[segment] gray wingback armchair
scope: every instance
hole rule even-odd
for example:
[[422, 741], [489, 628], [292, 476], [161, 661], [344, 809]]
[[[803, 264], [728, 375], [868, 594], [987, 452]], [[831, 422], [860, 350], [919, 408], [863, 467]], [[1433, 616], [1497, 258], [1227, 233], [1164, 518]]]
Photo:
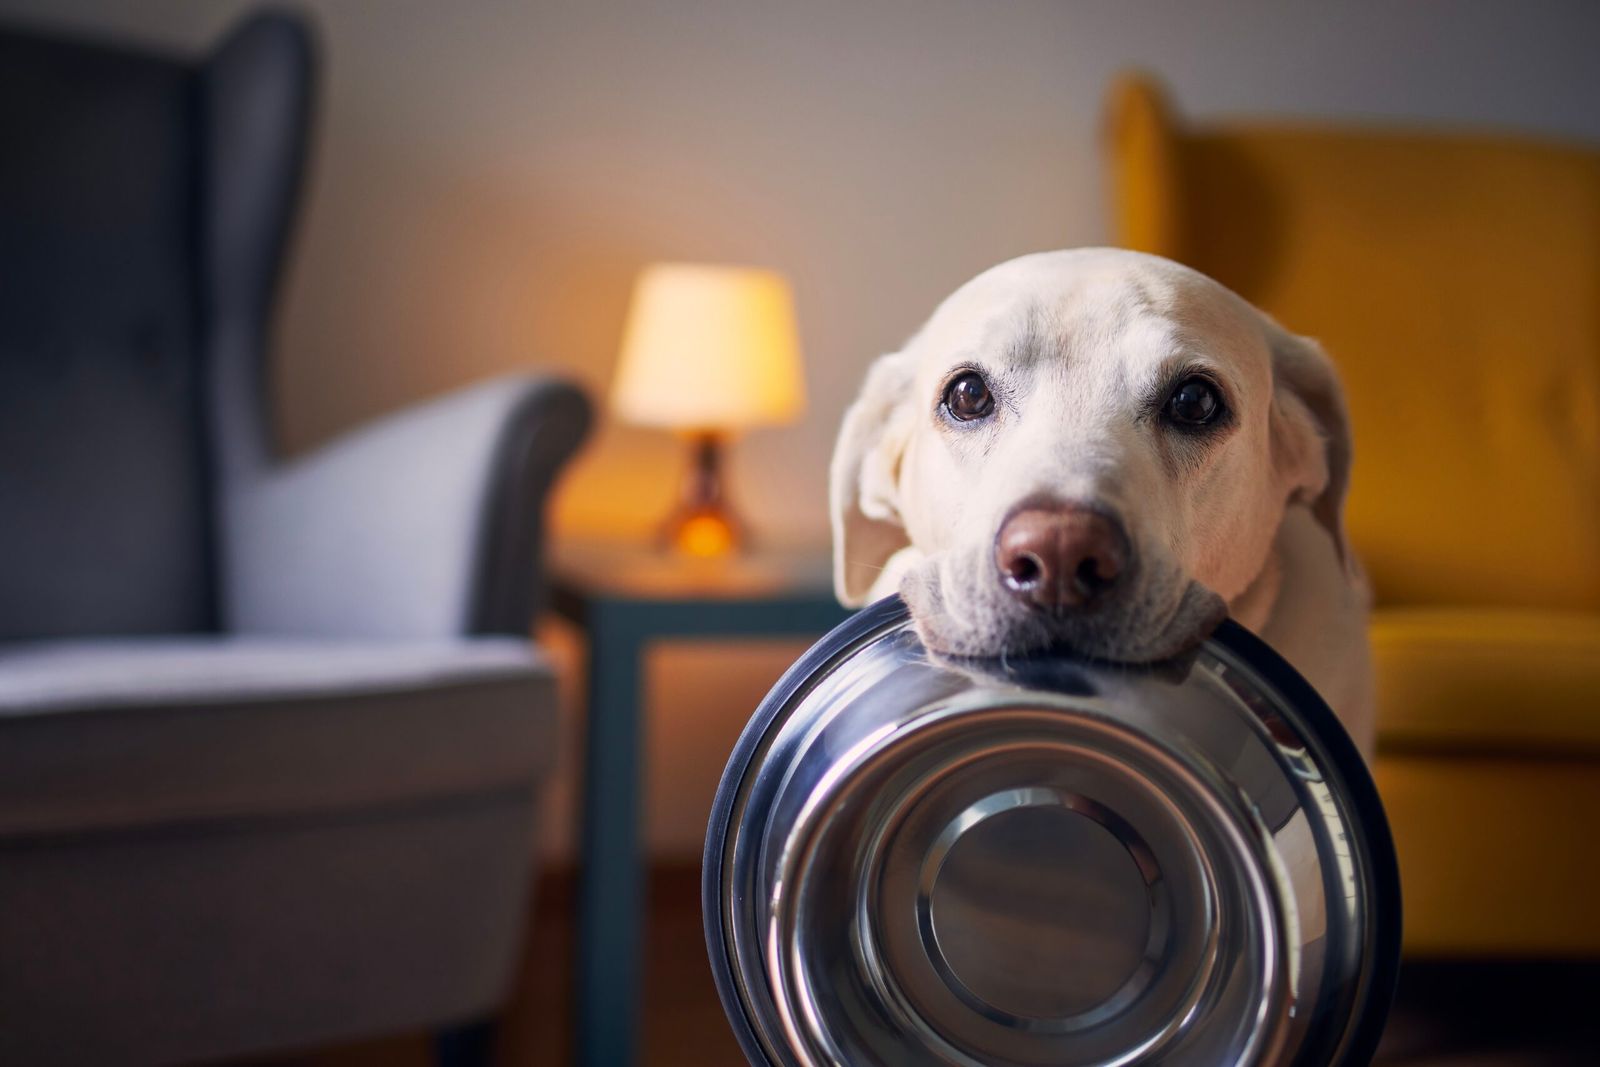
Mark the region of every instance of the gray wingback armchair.
[[529, 895], [537, 797], [554, 755], [552, 673], [526, 639], [537, 596], [543, 498], [585, 433], [590, 409], [574, 387], [535, 376], [494, 381], [382, 420], [307, 456], [285, 460], [272, 449], [263, 385], [268, 325], [306, 157], [314, 68], [311, 36], [298, 18], [277, 12], [247, 20], [204, 57], [175, 57], [0, 28], [0, 1058], [9, 1063], [163, 1063], [235, 1056], [483, 1018], [505, 995]]

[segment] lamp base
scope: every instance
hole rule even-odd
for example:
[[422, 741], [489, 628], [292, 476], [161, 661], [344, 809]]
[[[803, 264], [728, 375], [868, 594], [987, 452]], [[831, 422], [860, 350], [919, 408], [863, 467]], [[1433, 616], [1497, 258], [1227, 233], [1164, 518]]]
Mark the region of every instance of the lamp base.
[[745, 529], [727, 501], [722, 473], [723, 438], [716, 433], [702, 432], [690, 436], [691, 464], [685, 477], [681, 499], [660, 528], [659, 543], [663, 549], [698, 558], [714, 558], [737, 553], [746, 543]]

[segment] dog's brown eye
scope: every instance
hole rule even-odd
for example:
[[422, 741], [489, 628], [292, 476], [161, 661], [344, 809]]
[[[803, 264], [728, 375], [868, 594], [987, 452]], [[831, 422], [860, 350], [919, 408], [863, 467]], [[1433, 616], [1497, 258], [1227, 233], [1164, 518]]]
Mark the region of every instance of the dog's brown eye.
[[968, 371], [958, 376], [947, 386], [943, 400], [944, 405], [954, 419], [968, 421], [985, 417], [993, 411], [994, 405], [993, 396], [981, 375], [974, 371]]
[[1221, 410], [1222, 406], [1215, 387], [1206, 379], [1199, 377], [1191, 377], [1180, 383], [1170, 396], [1164, 408], [1165, 417], [1180, 427], [1195, 428], [1211, 423]]

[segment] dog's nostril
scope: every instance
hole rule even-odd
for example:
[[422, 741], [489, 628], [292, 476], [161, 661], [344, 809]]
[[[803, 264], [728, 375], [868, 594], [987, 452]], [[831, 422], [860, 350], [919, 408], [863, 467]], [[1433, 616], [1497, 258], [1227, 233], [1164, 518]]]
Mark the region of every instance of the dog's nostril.
[[1011, 584], [1016, 587], [1026, 587], [1038, 582], [1043, 569], [1040, 562], [1034, 555], [1024, 553], [1015, 556], [1006, 564], [1006, 575]]
[[1095, 557], [1089, 557], [1082, 560], [1078, 565], [1075, 571], [1075, 579], [1083, 590], [1090, 593], [1098, 592], [1110, 583], [1115, 575], [1103, 573], [1100, 560]]

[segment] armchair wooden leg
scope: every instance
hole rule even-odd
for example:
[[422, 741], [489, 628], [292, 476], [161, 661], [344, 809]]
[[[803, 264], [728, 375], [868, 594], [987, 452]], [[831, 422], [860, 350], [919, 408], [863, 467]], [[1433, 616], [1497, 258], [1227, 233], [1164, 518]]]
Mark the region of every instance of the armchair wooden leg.
[[434, 1035], [435, 1061], [439, 1067], [493, 1067], [496, 1029], [495, 1019], [491, 1018], [468, 1022], [442, 1029]]

